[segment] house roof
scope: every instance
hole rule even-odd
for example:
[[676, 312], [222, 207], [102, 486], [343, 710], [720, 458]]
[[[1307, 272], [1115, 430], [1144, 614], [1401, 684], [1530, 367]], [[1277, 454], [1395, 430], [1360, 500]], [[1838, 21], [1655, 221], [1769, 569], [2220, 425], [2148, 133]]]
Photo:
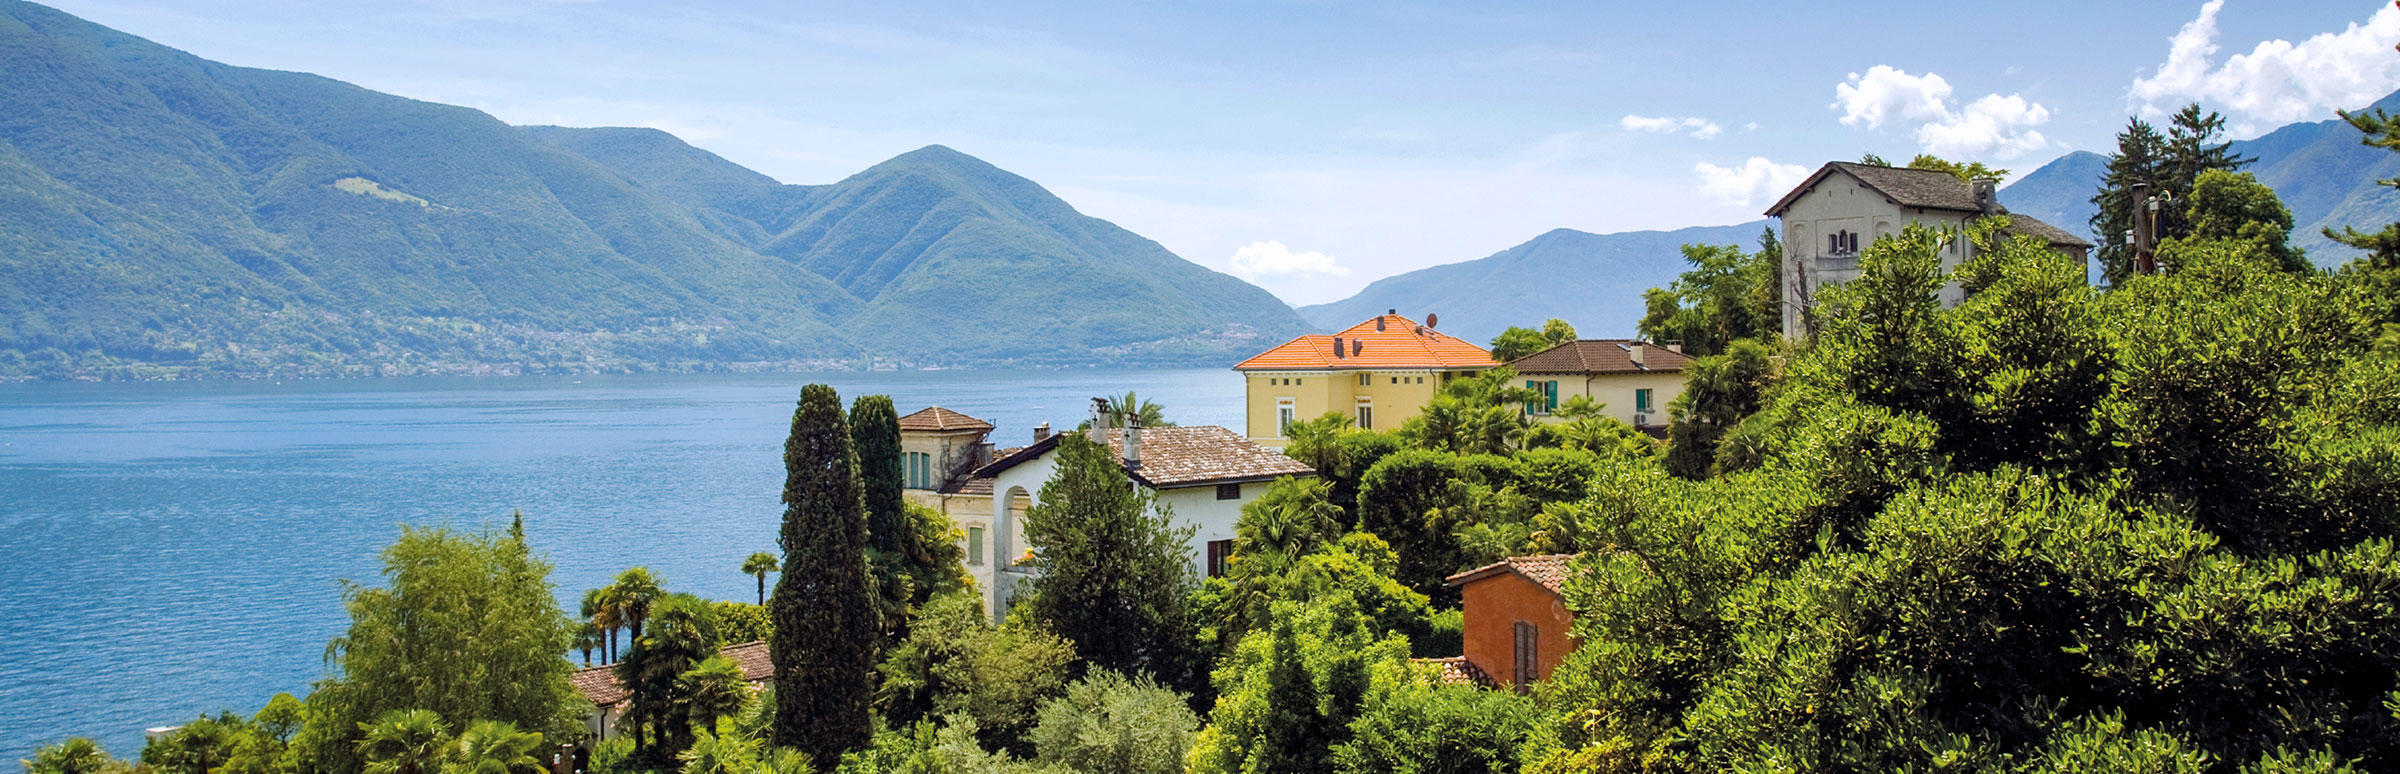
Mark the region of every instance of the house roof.
[[899, 419], [899, 428], [904, 431], [933, 432], [987, 432], [995, 428], [991, 423], [938, 406], [931, 406], [913, 413]]
[[[1684, 370], [1691, 358], [1685, 355], [1654, 344], [1630, 340], [1606, 339], [1588, 339], [1563, 343], [1511, 362], [1509, 366], [1520, 373], [1623, 373], [1678, 372]], [[1644, 356], [1641, 363], [1633, 361], [1634, 348], [1639, 348]]]
[[1871, 165], [1848, 162], [1829, 162], [1769, 208], [1765, 215], [1777, 216], [1834, 172], [1842, 172], [1901, 206], [1969, 212], [1982, 212], [1982, 207], [1976, 202], [1972, 185], [1947, 172]]
[[2077, 248], [2088, 248], [2092, 246], [2088, 241], [2063, 230], [2027, 215], [2010, 213], [2010, 226], [2005, 233], [2016, 235], [2030, 236], [2042, 240], [2050, 245]]
[[[1135, 481], [1154, 489], [1272, 479], [1281, 476], [1315, 476], [1314, 468], [1277, 451], [1259, 445], [1226, 428], [1214, 426], [1170, 427], [1145, 428], [1141, 431], [1140, 468], [1126, 471]], [[1003, 456], [973, 473], [976, 478], [987, 478], [1052, 451], [1067, 433], [1060, 433]], [[1111, 452], [1121, 460], [1123, 452], [1122, 432], [1109, 432], [1107, 439]]]
[[[628, 691], [616, 675], [617, 664], [611, 664], [578, 670], [570, 674], [570, 682], [579, 694], [596, 706], [605, 709], [622, 702], [627, 698]], [[774, 677], [768, 644], [762, 640], [723, 647], [718, 654], [733, 661], [742, 671], [746, 681], [753, 683], [769, 681]]]
[[1437, 685], [1467, 685], [1486, 688], [1496, 688], [1500, 684], [1463, 656], [1443, 658], [1426, 658], [1410, 659], [1411, 663], [1424, 665], [1438, 669], [1435, 679]]
[[[1392, 312], [1369, 319], [1333, 335], [1303, 335], [1236, 364], [1235, 370], [1330, 370], [1490, 368], [1497, 365], [1485, 349], [1465, 340], [1450, 336]], [[1333, 342], [1340, 339], [1344, 351], [1337, 356]]]
[[1555, 594], [1563, 594], [1563, 585], [1575, 554], [1551, 554], [1543, 555], [1513, 557], [1445, 578], [1450, 585], [1462, 585], [1505, 573], [1513, 573], [1539, 584]]

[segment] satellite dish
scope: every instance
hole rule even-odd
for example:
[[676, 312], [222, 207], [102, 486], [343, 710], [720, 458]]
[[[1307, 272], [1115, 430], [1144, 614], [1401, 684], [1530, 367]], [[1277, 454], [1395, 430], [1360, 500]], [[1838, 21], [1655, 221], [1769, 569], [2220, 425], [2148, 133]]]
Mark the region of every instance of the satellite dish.
[[1432, 328], [1436, 326], [1438, 321], [1438, 315], [1429, 312], [1425, 323], [1425, 327]]

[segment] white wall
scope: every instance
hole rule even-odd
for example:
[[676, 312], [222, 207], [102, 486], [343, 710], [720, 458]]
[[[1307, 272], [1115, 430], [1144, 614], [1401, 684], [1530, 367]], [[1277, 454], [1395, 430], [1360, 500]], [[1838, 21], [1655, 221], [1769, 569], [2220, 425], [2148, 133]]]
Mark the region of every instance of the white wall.
[[[1846, 231], [1857, 234], [1861, 253], [1877, 238], [1896, 235], [1909, 223], [1960, 230], [1975, 216], [1971, 213], [1904, 208], [1846, 174], [1835, 171], [1784, 210], [1781, 217], [1785, 264], [1782, 268], [1785, 289], [1784, 330], [1794, 332], [1800, 331], [1801, 287], [1794, 265], [1807, 267], [1810, 274], [1804, 286], [1815, 296], [1827, 284], [1846, 282], [1858, 277], [1857, 254], [1829, 256], [1826, 235]], [[1969, 248], [1962, 239], [1942, 254], [1943, 270], [1953, 270], [1968, 257]], [[1964, 302], [1963, 289], [1954, 281], [1943, 288], [1940, 301], [1947, 307]]]
[[[1028, 550], [1021, 518], [1004, 507], [1010, 487], [1023, 487], [1027, 493], [1035, 496], [1056, 471], [1056, 453], [1051, 452], [1015, 465], [997, 475], [994, 482], [994, 511], [987, 537], [992, 543], [986, 565], [968, 567], [969, 573], [983, 589], [986, 611], [996, 617], [1006, 607], [1011, 594], [999, 584], [1015, 580], [997, 571]], [[1264, 494], [1270, 482], [1242, 483], [1240, 499], [1218, 501], [1214, 484], [1155, 491], [1157, 502], [1170, 509], [1176, 525], [1197, 525], [1187, 550], [1194, 572], [1205, 575], [1207, 541], [1232, 539], [1242, 505]]]

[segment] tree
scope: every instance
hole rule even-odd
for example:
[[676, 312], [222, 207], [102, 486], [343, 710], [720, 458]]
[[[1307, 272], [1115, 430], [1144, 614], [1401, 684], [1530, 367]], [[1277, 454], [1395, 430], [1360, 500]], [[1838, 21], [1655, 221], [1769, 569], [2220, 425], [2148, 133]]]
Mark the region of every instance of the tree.
[[1733, 342], [1723, 354], [1697, 358], [1688, 365], [1685, 390], [1670, 405], [1670, 446], [1665, 462], [1677, 475], [1697, 479], [1712, 475], [1719, 441], [1738, 423], [1760, 410], [1774, 376], [1773, 353], [1765, 343], [1750, 338]]
[[886, 721], [896, 727], [936, 718], [969, 720], [982, 745], [1026, 754], [1032, 751], [1026, 732], [1032, 728], [1039, 703], [1063, 691], [1075, 654], [1070, 644], [1020, 617], [995, 628], [983, 618], [980, 595], [964, 588], [941, 593], [920, 608], [905, 637], [878, 667], [882, 679], [876, 703]]
[[1417, 448], [1441, 450], [1464, 454], [1480, 453], [1505, 454], [1532, 423], [1525, 416], [1525, 405], [1539, 396], [1532, 389], [1516, 384], [1516, 373], [1510, 367], [1503, 366], [1446, 381], [1418, 415], [1404, 422], [1399, 431], [1400, 437]]
[[[2377, 345], [2387, 349], [2400, 349], [2400, 221], [2385, 225], [2380, 231], [2369, 233], [2347, 225], [2339, 233], [2329, 228], [2324, 231], [2326, 237], [2368, 253], [2343, 268], [2344, 273], [2355, 278], [2362, 289], [2359, 312], [2362, 321], [2371, 326], [2380, 325], [2383, 332]], [[2400, 152], [2400, 118], [2378, 109], [2373, 113], [2341, 113], [2343, 118], [2363, 133], [2361, 143]], [[2378, 180], [2379, 185], [2400, 189], [2400, 178]]]
[[601, 663], [610, 663], [616, 660], [617, 629], [624, 624], [618, 617], [619, 608], [610, 597], [611, 587], [604, 586], [587, 590], [580, 603], [580, 615], [586, 621], [585, 628], [591, 637], [599, 640], [597, 646], [601, 653]]
[[170, 734], [152, 739], [144, 748], [141, 755], [141, 762], [149, 768], [181, 774], [207, 774], [225, 764], [232, 756], [232, 749], [244, 729], [240, 719], [230, 713], [224, 713], [217, 717], [203, 716], [178, 728]]
[[1572, 325], [1561, 319], [1553, 318], [1546, 321], [1539, 330], [1511, 326], [1492, 341], [1490, 351], [1494, 360], [1504, 364], [1577, 339], [1577, 334]]
[[[2254, 254], [2267, 266], [2295, 272], [2313, 271], [2314, 267], [2300, 250], [2290, 246], [2287, 240], [2294, 218], [2274, 192], [2249, 173], [2238, 173], [2212, 168], [2202, 171], [2194, 180], [2188, 211], [2190, 230], [2186, 240], [2218, 240], [2229, 241]], [[2161, 246], [2162, 255], [2171, 249]]]
[[1668, 288], [1653, 288], [1644, 294], [1646, 313], [1636, 326], [1642, 338], [1655, 342], [1680, 342], [1685, 353], [1696, 357], [1722, 353], [1735, 339], [1770, 339], [1782, 333], [1781, 246], [1772, 229], [1763, 229], [1757, 251], [1746, 254], [1733, 245], [1684, 245], [1681, 252], [1690, 267]]
[[470, 724], [455, 740], [448, 763], [442, 767], [443, 774], [542, 774], [547, 767], [531, 753], [540, 747], [543, 737], [538, 733], [521, 731], [506, 722], [485, 720]]
[[773, 553], [757, 552], [749, 556], [740, 567], [742, 573], [753, 575], [757, 582], [758, 604], [766, 605], [764, 575], [781, 569], [778, 559]]
[[718, 654], [704, 659], [676, 678], [677, 691], [682, 701], [689, 728], [698, 731], [714, 728], [718, 719], [734, 715], [751, 696], [747, 678], [740, 666], [725, 656]]
[[646, 567], [637, 566], [622, 571], [614, 579], [604, 597], [616, 610], [616, 616], [628, 630], [631, 637], [639, 639], [644, 631], [644, 625], [654, 605], [666, 594], [656, 576]]
[[2135, 184], [2147, 184], [2151, 195], [2161, 197], [2157, 212], [2155, 238], [2161, 242], [2190, 234], [2189, 209], [2195, 181], [2204, 170], [2234, 171], [2252, 160], [2231, 153], [2230, 144], [2212, 142], [2222, 130], [2223, 118], [2213, 112], [2203, 115], [2195, 102], [2179, 110], [2171, 119], [2167, 135], [2162, 137], [2151, 125], [2137, 118], [2130, 120], [2127, 129], [2117, 135], [2119, 151], [2111, 156], [2100, 189], [2092, 199], [2098, 210], [2090, 223], [2100, 243], [2097, 256], [2111, 285], [2122, 283], [2132, 272], [2132, 251], [2124, 236], [2134, 229], [2132, 189]]
[[[685, 674], [717, 654], [718, 639], [711, 610], [706, 602], [687, 594], [675, 594], [656, 603], [656, 619], [650, 631], [634, 639], [632, 648], [618, 665], [615, 674], [628, 690], [623, 723], [632, 729], [637, 753], [650, 753], [653, 758], [670, 759], [689, 743], [695, 722], [690, 711], [695, 707], [683, 678]], [[655, 744], [659, 749], [652, 752], [645, 743]]]
[[1910, 169], [1947, 172], [1965, 183], [1980, 179], [2000, 180], [2006, 178], [2010, 170], [2003, 168], [1992, 168], [1979, 161], [1962, 164], [1950, 161], [1928, 154], [1919, 153], [1907, 164]]
[[1019, 605], [1023, 615], [1069, 642], [1092, 666], [1130, 673], [1147, 673], [1170, 685], [1188, 684], [1193, 675], [1189, 647], [1193, 631], [1186, 604], [1196, 584], [1189, 556], [1194, 527], [1176, 524], [1172, 514], [1131, 481], [1108, 447], [1071, 433], [1056, 446], [1057, 466], [1052, 478], [1043, 485], [1023, 522], [1037, 572]]
[[309, 742], [318, 765], [334, 773], [359, 771], [358, 728], [396, 710], [425, 710], [448, 726], [492, 719], [547, 733], [566, 733], [581, 726], [578, 698], [568, 682], [574, 628], [560, 608], [547, 577], [549, 565], [532, 556], [522, 539], [490, 533], [470, 534], [404, 527], [400, 538], [383, 552], [385, 589], [349, 585], [345, 601], [353, 622], [347, 632], [327, 647], [334, 676], [318, 683], [309, 700]]
[[362, 734], [356, 745], [360, 759], [364, 761], [366, 774], [439, 774], [447, 755], [446, 747], [451, 741], [448, 728], [437, 712], [420, 710], [394, 710], [380, 715], [374, 722], [357, 724]]
[[715, 624], [720, 648], [741, 644], [772, 640], [773, 623], [769, 608], [762, 605], [725, 601], [717, 601], [709, 603], [712, 618]]
[[1332, 750], [1333, 771], [1345, 774], [1515, 774], [1539, 748], [1541, 716], [1533, 700], [1512, 692], [1489, 690], [1467, 685], [1435, 685], [1427, 676], [1402, 676], [1387, 668], [1378, 672], [1357, 718], [1350, 723], [1351, 739]]
[[1031, 733], [1040, 761], [1071, 771], [1118, 772], [1124, 774], [1177, 774], [1184, 770], [1184, 756], [1199, 722], [1182, 695], [1145, 677], [1129, 678], [1108, 670], [1095, 670], [1065, 689], [1064, 695], [1044, 702], [1039, 711], [1039, 722]]
[[19, 760], [29, 774], [100, 774], [123, 767], [89, 738], [76, 737], [38, 749], [32, 758]]
[[867, 577], [865, 519], [857, 457], [837, 393], [827, 385], [804, 386], [785, 447], [787, 477], [782, 498], [786, 506], [779, 539], [786, 560], [770, 606], [775, 625], [770, 654], [779, 671], [773, 743], [802, 749], [822, 766], [869, 742], [869, 705], [872, 693], [876, 619]]
[[1215, 672], [1219, 696], [1189, 758], [1192, 772], [1284, 772], [1332, 770], [1333, 750], [1351, 739], [1350, 722], [1359, 715], [1376, 664], [1403, 663], [1409, 649], [1401, 637], [1376, 634], [1346, 594], [1336, 593], [1316, 600], [1278, 604], [1272, 630], [1251, 632]]

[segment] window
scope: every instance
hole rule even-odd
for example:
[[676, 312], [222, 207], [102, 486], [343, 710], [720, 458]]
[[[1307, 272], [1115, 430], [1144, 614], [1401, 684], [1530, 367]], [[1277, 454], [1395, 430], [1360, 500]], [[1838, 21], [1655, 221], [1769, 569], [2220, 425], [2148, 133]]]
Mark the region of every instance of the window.
[[1390, 383], [1395, 385], [1399, 383], [1398, 377], [1390, 377]]
[[1858, 233], [1843, 230], [1832, 234], [1828, 234], [1828, 245], [1827, 254], [1832, 255], [1855, 255], [1858, 251]]
[[915, 489], [931, 489], [934, 485], [930, 455], [922, 452], [904, 452], [905, 487]]
[[1371, 386], [1371, 374], [1362, 373], [1357, 376], [1357, 382], [1359, 386]]
[[1289, 398], [1278, 398], [1276, 409], [1276, 437], [1284, 437], [1288, 435], [1288, 429], [1296, 421], [1296, 411], [1293, 400]]
[[1232, 555], [1232, 548], [1233, 540], [1214, 540], [1206, 542], [1206, 571], [1207, 577], [1221, 577], [1225, 574], [1228, 563]]
[[1216, 500], [1237, 500], [1241, 498], [1242, 485], [1237, 483], [1221, 484], [1216, 487]]
[[1356, 405], [1356, 426], [1361, 429], [1370, 430], [1374, 428], [1372, 403], [1362, 402]]
[[1557, 407], [1558, 382], [1554, 380], [1527, 380], [1524, 387], [1535, 394], [1526, 404], [1526, 413], [1539, 415], [1552, 413]]
[[1652, 413], [1652, 390], [1647, 388], [1635, 390], [1635, 412], [1640, 413]]
[[1513, 685], [1521, 693], [1525, 692], [1538, 675], [1536, 662], [1537, 652], [1538, 628], [1532, 623], [1520, 620], [1515, 622], [1514, 667]]
[[985, 529], [979, 526], [974, 526], [967, 529], [967, 562], [972, 565], [980, 565], [984, 563], [985, 551], [984, 537]]

